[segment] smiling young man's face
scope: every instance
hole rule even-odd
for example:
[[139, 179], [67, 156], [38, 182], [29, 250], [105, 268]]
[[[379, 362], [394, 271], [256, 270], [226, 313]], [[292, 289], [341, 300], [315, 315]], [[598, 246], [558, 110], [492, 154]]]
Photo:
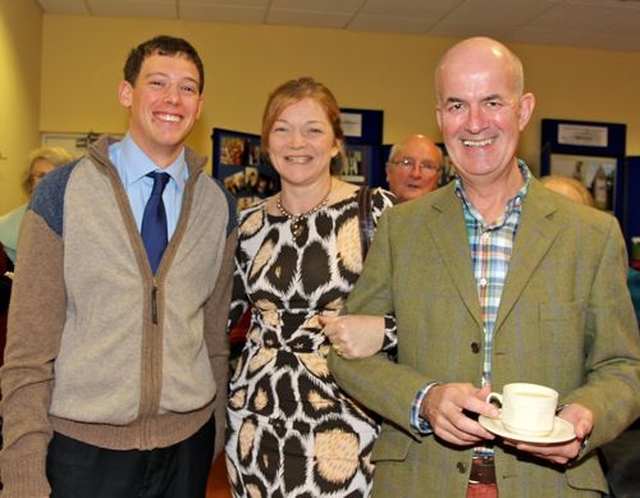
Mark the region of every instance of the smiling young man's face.
[[156, 54], [146, 57], [134, 85], [126, 81], [121, 82], [119, 89], [119, 101], [130, 110], [129, 121], [129, 131], [136, 144], [160, 167], [167, 166], [173, 162], [182, 149], [185, 140], [201, 113], [203, 101], [199, 88], [200, 79], [197, 67], [191, 60], [182, 55], [168, 56]]

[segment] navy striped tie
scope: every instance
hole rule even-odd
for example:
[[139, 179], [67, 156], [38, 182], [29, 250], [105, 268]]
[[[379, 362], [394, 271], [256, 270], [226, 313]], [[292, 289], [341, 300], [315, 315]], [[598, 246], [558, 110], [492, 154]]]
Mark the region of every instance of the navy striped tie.
[[165, 207], [162, 198], [162, 194], [171, 175], [163, 172], [153, 172], [145, 175], [154, 179], [153, 189], [145, 207], [141, 228], [141, 234], [147, 253], [152, 272], [155, 274], [161, 260], [163, 254], [168, 242], [167, 223]]

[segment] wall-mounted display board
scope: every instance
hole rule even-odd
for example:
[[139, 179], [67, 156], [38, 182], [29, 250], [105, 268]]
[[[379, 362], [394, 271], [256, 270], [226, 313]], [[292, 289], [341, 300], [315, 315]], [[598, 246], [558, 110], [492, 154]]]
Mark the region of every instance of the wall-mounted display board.
[[213, 176], [222, 182], [228, 191], [236, 197], [238, 210], [245, 208], [258, 201], [274, 194], [280, 190], [279, 177], [271, 165], [264, 161], [260, 152], [260, 139], [259, 135], [224, 129], [214, 128], [212, 133], [213, 149]]
[[341, 179], [350, 183], [361, 185], [366, 184], [372, 186], [380, 186], [381, 164], [382, 164], [381, 149], [380, 145], [364, 144], [354, 144], [346, 141], [346, 151], [347, 159], [342, 170], [339, 174]]
[[384, 176], [382, 172], [384, 161], [382, 157], [382, 146], [384, 114], [382, 110], [372, 110], [348, 108], [341, 108], [341, 124], [345, 137], [347, 161], [340, 175], [343, 180], [359, 185], [366, 184], [372, 186], [380, 186]]
[[625, 224], [624, 228], [630, 255], [630, 263], [635, 269], [640, 270], [640, 156], [629, 156], [626, 161], [625, 176]]
[[[276, 193], [280, 188], [279, 176], [267, 159], [261, 155], [260, 144], [261, 136], [236, 130], [214, 128], [211, 136], [213, 144], [213, 176], [223, 182], [225, 186], [238, 199], [238, 210]], [[357, 184], [366, 184], [377, 187], [380, 183], [381, 155], [381, 144], [383, 129], [383, 111], [342, 108], [341, 113], [341, 122], [345, 136], [347, 161], [342, 171], [336, 173], [346, 181]]]
[[624, 170], [626, 146], [626, 125], [622, 124], [550, 119], [542, 119], [541, 140], [541, 174], [568, 176], [578, 179], [592, 192], [597, 208], [608, 211], [617, 216], [624, 228], [625, 216], [624, 189]]
[[[79, 157], [86, 154], [88, 146], [97, 140], [100, 136], [100, 134], [92, 131], [85, 133], [80, 133], [46, 132], [41, 134], [41, 145], [47, 147], [62, 147], [68, 151], [76, 157]], [[123, 134], [109, 134], [117, 138], [122, 138]]]
[[381, 110], [371, 110], [348, 108], [340, 108], [341, 124], [347, 142], [354, 144], [366, 144], [381, 145], [383, 137], [383, 130], [384, 112]]

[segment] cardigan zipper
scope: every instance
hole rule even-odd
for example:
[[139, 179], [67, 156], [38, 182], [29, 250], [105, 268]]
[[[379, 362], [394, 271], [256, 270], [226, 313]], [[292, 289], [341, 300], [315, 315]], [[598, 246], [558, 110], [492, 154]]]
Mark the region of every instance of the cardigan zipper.
[[152, 321], [154, 325], [158, 325], [158, 319], [157, 298], [157, 288], [158, 287], [154, 286], [151, 293], [151, 303]]

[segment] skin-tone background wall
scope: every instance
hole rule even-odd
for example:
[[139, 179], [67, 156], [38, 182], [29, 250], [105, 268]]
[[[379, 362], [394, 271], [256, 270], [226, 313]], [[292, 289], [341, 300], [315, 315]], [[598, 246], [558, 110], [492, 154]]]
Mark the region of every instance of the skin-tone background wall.
[[10, 0], [0, 0], [0, 215], [27, 200], [20, 187], [21, 174], [26, 166], [27, 156], [30, 150], [40, 145], [40, 128], [39, 124], [40, 112], [41, 53], [43, 16], [35, 0], [20, 1]]
[[[5, 58], [13, 57], [13, 69], [22, 73], [14, 83], [0, 83], [4, 119], [0, 125], [0, 151], [12, 151], [10, 160], [0, 161], [0, 214], [23, 201], [19, 191], [19, 176], [29, 149], [39, 145], [40, 132], [88, 133], [92, 132], [124, 133], [127, 116], [115, 97], [127, 53], [135, 44], [160, 33], [185, 37], [198, 49], [205, 66], [205, 103], [202, 116], [188, 142], [203, 154], [211, 155], [211, 134], [214, 126], [259, 134], [263, 107], [269, 91], [285, 80], [307, 74], [330, 86], [342, 107], [384, 110], [384, 143], [391, 143], [411, 133], [420, 132], [440, 139], [435, 119], [433, 74], [437, 60], [456, 39], [337, 30], [224, 24], [143, 19], [33, 14], [35, 0], [0, 0], [0, 14], [13, 13], [13, 25], [2, 25], [14, 38]], [[522, 138], [519, 155], [529, 163], [535, 174], [540, 170], [540, 119], [547, 118], [623, 123], [627, 125], [627, 155], [640, 155], [640, 107], [637, 96], [637, 84], [640, 79], [640, 52], [601, 51], [509, 43], [510, 47], [522, 58], [525, 68], [526, 89], [536, 94], [537, 108]], [[0, 67], [11, 65], [1, 54]], [[26, 146], [22, 149], [14, 145], [19, 141]], [[15, 39], [23, 32], [19, 46]]]

